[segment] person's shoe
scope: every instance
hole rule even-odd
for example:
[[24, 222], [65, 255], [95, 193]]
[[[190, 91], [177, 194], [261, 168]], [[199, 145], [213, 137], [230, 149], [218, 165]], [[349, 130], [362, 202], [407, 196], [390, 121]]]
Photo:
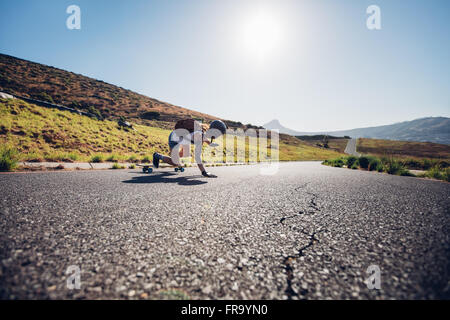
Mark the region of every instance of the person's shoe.
[[217, 178], [217, 176], [205, 171], [203, 171], [202, 174], [204, 177], [213, 178]]
[[159, 168], [160, 156], [156, 151], [153, 155], [153, 165], [155, 168]]

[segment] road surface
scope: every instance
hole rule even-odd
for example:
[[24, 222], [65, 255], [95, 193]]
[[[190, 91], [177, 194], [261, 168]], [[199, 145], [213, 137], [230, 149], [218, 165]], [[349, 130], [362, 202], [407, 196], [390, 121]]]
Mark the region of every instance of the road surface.
[[[209, 179], [199, 176], [197, 168], [188, 168], [185, 173], [175, 174], [167, 169], [148, 175], [135, 170], [118, 170], [0, 174], [1, 201], [0, 248], [0, 299], [95, 299], [99, 298], [140, 299], [326, 299], [449, 298], [450, 222], [449, 207], [450, 183], [323, 166], [316, 162], [281, 163], [278, 174], [271, 176], [259, 175], [259, 165], [209, 168], [221, 178]], [[369, 289], [365, 283], [367, 268], [378, 265], [381, 290]], [[75, 269], [66, 275], [69, 265], [80, 268], [80, 282], [72, 277], [69, 282], [80, 284], [80, 289], [67, 289], [67, 279]]]
[[344, 151], [347, 154], [352, 155], [358, 157], [361, 155], [361, 154], [356, 151], [357, 139], [353, 139], [355, 138], [349, 140], [346, 147]]

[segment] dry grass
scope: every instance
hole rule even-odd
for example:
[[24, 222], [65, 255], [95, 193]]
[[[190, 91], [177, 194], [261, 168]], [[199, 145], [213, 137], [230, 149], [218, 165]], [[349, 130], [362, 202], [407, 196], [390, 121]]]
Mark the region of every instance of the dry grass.
[[439, 159], [450, 159], [450, 146], [446, 145], [426, 142], [413, 142], [375, 139], [359, 138], [357, 142], [357, 151], [364, 154], [368, 154], [378, 156], [392, 156], [396, 158], [416, 158], [420, 159], [424, 158]]
[[[90, 106], [98, 109], [103, 116], [108, 119], [115, 119], [121, 116], [146, 125], [162, 127], [180, 118], [193, 117], [209, 121], [217, 118], [212, 116], [166, 103], [101, 81], [56, 68], [0, 54], [0, 91], [6, 91], [13, 94], [87, 110]], [[146, 120], [141, 118], [144, 113], [153, 111], [161, 114], [160, 121]]]

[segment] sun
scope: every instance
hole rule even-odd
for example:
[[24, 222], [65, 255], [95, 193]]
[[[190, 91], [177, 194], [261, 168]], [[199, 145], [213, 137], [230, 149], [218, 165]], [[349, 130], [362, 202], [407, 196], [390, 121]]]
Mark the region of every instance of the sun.
[[267, 10], [259, 10], [248, 17], [243, 24], [241, 31], [241, 40], [243, 49], [250, 57], [259, 61], [263, 62], [270, 58], [274, 54], [279, 51], [282, 40], [283, 33], [282, 32], [281, 21], [273, 14]]

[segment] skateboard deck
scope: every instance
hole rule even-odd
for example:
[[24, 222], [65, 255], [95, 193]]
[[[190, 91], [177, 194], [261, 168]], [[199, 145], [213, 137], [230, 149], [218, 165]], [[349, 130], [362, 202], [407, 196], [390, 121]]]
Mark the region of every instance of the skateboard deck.
[[[137, 166], [142, 167], [142, 171], [145, 173], [152, 173], [153, 171], [153, 164], [137, 164]], [[185, 171], [184, 167], [175, 167], [174, 170], [176, 172], [183, 172]]]

